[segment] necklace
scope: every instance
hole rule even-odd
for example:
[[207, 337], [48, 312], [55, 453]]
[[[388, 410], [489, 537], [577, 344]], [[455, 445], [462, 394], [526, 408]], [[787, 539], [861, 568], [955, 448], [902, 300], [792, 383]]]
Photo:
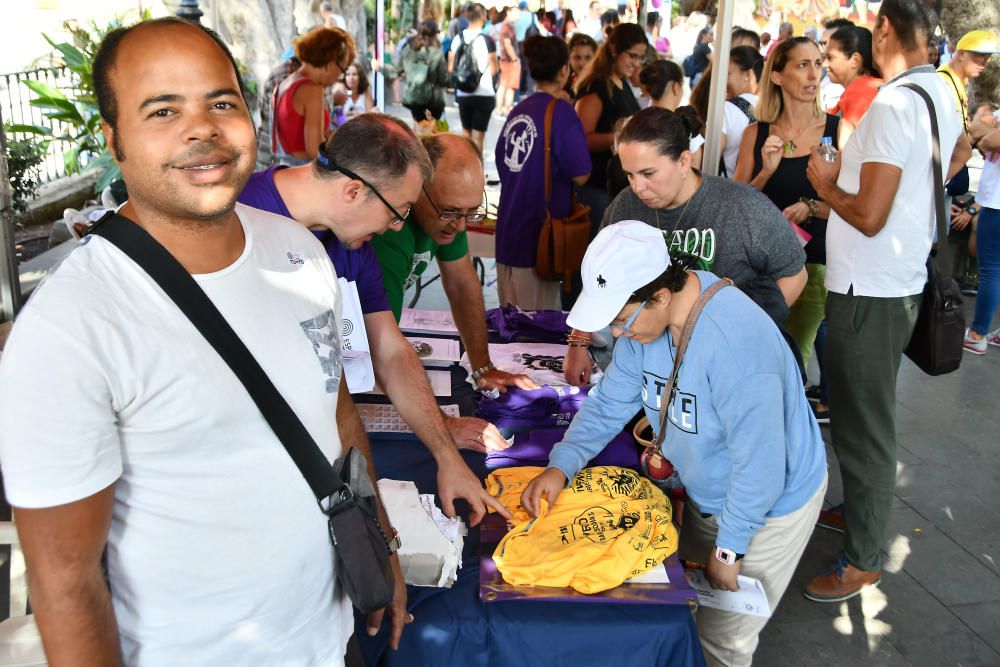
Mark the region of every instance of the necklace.
[[782, 145], [782, 150], [784, 155], [787, 156], [793, 155], [799, 148], [796, 142], [796, 140], [800, 139], [802, 135], [812, 127], [813, 127], [814, 123], [808, 125], [797, 133], [794, 139], [785, 140]]
[[[667, 242], [669, 246], [674, 234], [683, 218], [690, 203], [697, 192], [697, 188], [691, 195], [685, 203], [681, 213], [670, 232]], [[655, 220], [657, 229], [661, 231], [666, 231], [660, 226], [659, 217], [659, 209], [654, 209]], [[668, 235], [664, 234], [665, 239]]]

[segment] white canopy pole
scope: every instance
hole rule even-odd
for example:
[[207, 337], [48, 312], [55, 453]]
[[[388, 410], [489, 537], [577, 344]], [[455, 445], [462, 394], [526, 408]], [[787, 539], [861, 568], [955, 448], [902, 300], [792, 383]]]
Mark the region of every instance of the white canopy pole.
[[723, 105], [726, 99], [726, 82], [727, 82], [735, 0], [718, 0], [718, 15], [715, 27], [715, 36], [712, 66], [712, 76], [707, 116], [706, 141], [704, 147], [702, 168], [703, 172], [709, 175], [717, 176], [721, 151], [721, 131], [723, 119]]
[[[376, 104], [380, 111], [384, 112], [386, 107], [385, 94], [385, 78], [384, 74], [385, 58], [384, 59], [386, 37], [385, 34], [385, 0], [376, 0], [376, 22], [375, 45], [375, 57], [382, 66], [382, 71], [374, 74], [375, 84], [375, 96]], [[394, 63], [394, 66], [398, 67], [398, 63]]]

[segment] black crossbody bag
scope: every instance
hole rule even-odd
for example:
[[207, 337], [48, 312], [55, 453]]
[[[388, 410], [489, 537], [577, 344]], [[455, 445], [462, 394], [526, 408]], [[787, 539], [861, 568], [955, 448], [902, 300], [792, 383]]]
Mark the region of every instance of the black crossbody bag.
[[367, 472], [365, 458], [353, 447], [332, 465], [248, 349], [194, 279], [168, 251], [143, 229], [130, 220], [110, 211], [88, 232], [108, 240], [128, 256], [153, 279], [223, 359], [244, 386], [261, 413], [300, 471], [316, 497], [319, 508], [327, 517], [337, 580], [356, 608], [365, 613], [383, 608], [393, 599], [394, 583], [390, 560], [392, 550], [378, 520], [375, 504], [375, 491]]
[[900, 86], [912, 90], [923, 99], [929, 111], [932, 134], [932, 168], [938, 251], [936, 255], [937, 263], [933, 254], [927, 260], [928, 279], [923, 291], [922, 300], [915, 327], [905, 351], [906, 356], [927, 374], [934, 376], [950, 373], [958, 369], [962, 360], [965, 323], [962, 295], [956, 281], [952, 278], [951, 256], [947, 246], [948, 232], [945, 209], [944, 184], [941, 178], [942, 169], [939, 128], [933, 102], [927, 92], [917, 84], [907, 83]]

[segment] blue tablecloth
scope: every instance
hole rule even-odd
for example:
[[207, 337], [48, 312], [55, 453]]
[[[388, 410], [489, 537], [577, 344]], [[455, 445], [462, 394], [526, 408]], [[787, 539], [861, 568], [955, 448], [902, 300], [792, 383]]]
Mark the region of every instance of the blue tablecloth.
[[[479, 530], [473, 529], [466, 541], [466, 556], [457, 582], [449, 589], [409, 587], [408, 607], [416, 620], [407, 626], [398, 652], [388, 650], [388, 623], [374, 639], [367, 636], [363, 617], [356, 618], [356, 632], [366, 664], [405, 667], [552, 667], [593, 665], [623, 667], [702, 667], [705, 663], [689, 607], [616, 604], [579, 604], [560, 602], [514, 601], [484, 604], [478, 599], [479, 573], [477, 550]], [[415, 440], [387, 440], [372, 436], [372, 447], [379, 477], [414, 481], [422, 493], [436, 493], [436, 467], [425, 447]], [[484, 478], [483, 456], [463, 451], [463, 457], [476, 473]]]

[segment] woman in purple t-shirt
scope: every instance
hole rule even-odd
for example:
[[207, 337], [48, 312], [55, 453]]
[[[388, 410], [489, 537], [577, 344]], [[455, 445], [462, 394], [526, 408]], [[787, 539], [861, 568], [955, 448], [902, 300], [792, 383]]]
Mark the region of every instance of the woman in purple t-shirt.
[[537, 91], [514, 107], [502, 129], [496, 147], [496, 162], [502, 186], [498, 210], [496, 235], [497, 285], [501, 305], [508, 303], [530, 310], [560, 309], [560, 282], [539, 280], [534, 271], [538, 239], [546, 214], [544, 190], [545, 116], [549, 104], [555, 100], [550, 142], [551, 197], [549, 211], [553, 217], [564, 217], [569, 214], [572, 204], [572, 183], [585, 184], [591, 169], [591, 161], [581, 121], [568, 101], [563, 89], [569, 76], [567, 45], [557, 37], [537, 37], [529, 37], [523, 44], [522, 52], [532, 77], [537, 85]]

